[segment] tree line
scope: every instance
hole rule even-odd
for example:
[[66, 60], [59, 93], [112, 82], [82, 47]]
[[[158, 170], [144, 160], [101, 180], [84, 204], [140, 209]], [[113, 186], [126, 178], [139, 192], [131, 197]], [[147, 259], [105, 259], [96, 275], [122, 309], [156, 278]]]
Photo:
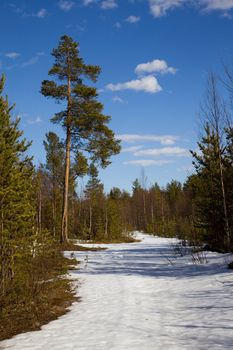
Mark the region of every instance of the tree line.
[[[69, 198], [70, 214], [70, 225], [69, 230], [72, 237], [97, 241], [109, 241], [126, 236], [129, 231], [138, 230], [158, 235], [173, 236], [189, 241], [197, 245], [204, 244], [210, 248], [221, 252], [232, 251], [233, 247], [232, 241], [233, 237], [233, 197], [232, 193], [233, 183], [233, 129], [231, 115], [233, 96], [233, 72], [229, 68], [225, 68], [226, 77], [223, 84], [221, 80], [211, 73], [208, 78], [206, 91], [200, 109], [200, 138], [197, 144], [197, 149], [190, 151], [193, 159], [194, 173], [187, 178], [184, 184], [174, 180], [162, 188], [157, 184], [147, 187], [144, 175], [132, 183], [132, 192], [128, 192], [114, 187], [108, 193], [104, 193], [104, 186], [98, 178], [98, 169], [92, 163], [88, 168], [89, 180], [84, 190], [78, 196], [75, 189], [75, 179], [73, 178], [73, 186], [70, 190]], [[55, 165], [50, 164], [51, 150], [59, 148], [52, 146], [50, 138], [56, 139], [57, 145], [61, 144], [57, 136], [51, 133], [46, 135], [47, 139], [45, 146], [47, 154], [47, 162], [44, 166], [44, 180], [47, 176], [47, 186], [53, 187], [49, 182], [53, 183], [53, 176], [48, 168], [55, 169]], [[62, 162], [64, 155], [60, 157], [60, 161], [53, 156], [53, 161], [61, 165], [57, 167], [63, 169]], [[47, 199], [47, 206], [53, 203], [54, 194], [50, 190], [50, 200]], [[62, 207], [57, 196], [57, 202], [51, 206]], [[50, 230], [55, 231], [50, 218]], [[43, 212], [48, 213], [50, 208], [46, 207]], [[47, 228], [48, 223], [44, 217], [44, 224]], [[45, 188], [45, 198], [49, 192]], [[62, 196], [62, 189], [60, 189], [60, 199]], [[60, 186], [57, 182], [57, 192]], [[229, 99], [225, 99], [228, 92]], [[42, 200], [45, 207], [46, 201]], [[56, 227], [61, 227], [59, 222]], [[59, 168], [55, 172], [59, 173]]]

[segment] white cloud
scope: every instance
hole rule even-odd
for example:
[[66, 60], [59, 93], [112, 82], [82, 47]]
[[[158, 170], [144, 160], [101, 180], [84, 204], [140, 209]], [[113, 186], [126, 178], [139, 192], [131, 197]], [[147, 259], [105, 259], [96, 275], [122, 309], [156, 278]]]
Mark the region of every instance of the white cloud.
[[128, 22], [132, 24], [139, 22], [141, 19], [139, 16], [136, 16], [132, 15], [130, 16], [124, 21]]
[[156, 18], [164, 16], [170, 11], [182, 6], [186, 4], [188, 4], [197, 8], [202, 9], [205, 11], [225, 11], [223, 15], [227, 15], [227, 11], [233, 9], [233, 0], [148, 0], [149, 2], [150, 10], [153, 16]]
[[194, 171], [194, 167], [191, 165], [189, 166], [182, 166], [176, 169], [178, 172], [183, 172], [190, 173]]
[[114, 96], [112, 99], [114, 103], [118, 103], [125, 104], [128, 102], [122, 99], [122, 98], [118, 96]]
[[118, 28], [118, 29], [122, 27], [122, 26], [120, 22], [116, 22], [114, 25], [114, 27]]
[[143, 148], [143, 146], [139, 145], [138, 146], [134, 146], [123, 148], [122, 148], [121, 152], [124, 153], [134, 153], [139, 150]]
[[26, 67], [31, 66], [37, 63], [42, 56], [45, 56], [45, 53], [43, 52], [37, 52], [35, 55], [27, 60], [20, 64], [14, 64], [10, 66], [7, 67], [7, 69], [19, 68], [23, 68]]
[[19, 57], [20, 55], [21, 57], [20, 53], [14, 52], [8, 52], [10, 53], [6, 53], [5, 56], [11, 59], [15, 59]]
[[161, 166], [170, 163], [172, 163], [172, 161], [164, 160], [158, 160], [144, 159], [141, 159], [137, 160], [126, 161], [122, 164], [129, 165], [135, 165], [145, 167], [154, 165], [157, 166]]
[[157, 18], [158, 17], [165, 16], [169, 10], [171, 10], [184, 4], [187, 0], [149, 0], [150, 10], [153, 16]]
[[96, 2], [96, 0], [83, 0], [83, 5], [86, 6], [87, 6]]
[[137, 65], [135, 71], [137, 74], [148, 73], [150, 74], [146, 76], [142, 76], [137, 79], [121, 83], [117, 83], [115, 84], [111, 83], [106, 86], [107, 89], [113, 91], [129, 90], [142, 91], [149, 93], [157, 93], [163, 90], [159, 83], [157, 79], [152, 73], [158, 73], [158, 72], [162, 74], [169, 73], [175, 74], [176, 69], [167, 65], [166, 61], [162, 60], [154, 60], [154, 61]]
[[178, 147], [165, 147], [163, 148], [156, 148], [150, 149], [140, 150], [134, 153], [135, 156], [162, 156], [160, 155], [166, 156], [185, 157], [190, 156], [190, 154], [189, 150], [184, 148]]
[[120, 135], [117, 135], [117, 138], [121, 140], [121, 141], [130, 142], [128, 143], [140, 141], [141, 142], [146, 141], [150, 141], [159, 142], [163, 145], [173, 145], [179, 138], [178, 136], [166, 135], [162, 136], [154, 135], [147, 135], [129, 134], [124, 134]]
[[38, 52], [35, 54], [40, 57], [41, 56], [45, 56], [45, 53], [42, 51]]
[[58, 5], [60, 8], [62, 10], [67, 12], [71, 10], [75, 5], [76, 4], [72, 1], [66, 0], [60, 0], [58, 4]]
[[222, 11], [233, 9], [233, 0], [203, 0], [202, 3], [204, 3], [206, 11], [207, 10], [224, 10]]
[[[46, 17], [49, 14], [47, 10], [44, 8], [39, 9], [37, 12], [28, 12], [24, 10], [25, 7], [26, 6], [21, 4], [19, 7], [18, 4], [9, 3], [9, 7], [13, 10], [12, 11], [18, 14], [22, 17], [25, 18], [36, 17], [42, 19]], [[14, 2], [20, 3], [20, 1], [16, 1]], [[21, 2], [22, 4], [22, 1]], [[39, 1], [38, 2], [39, 4]]]
[[43, 18], [48, 14], [46, 9], [43, 8], [39, 10], [35, 15], [35, 16], [39, 18]]
[[150, 73], [158, 73], [165, 74], [169, 73], [174, 74], [176, 73], [177, 69], [168, 66], [167, 62], [164, 60], [154, 59], [156, 60], [154, 60], [150, 62], [140, 64], [136, 67], [135, 71], [137, 74]]
[[154, 76], [149, 75], [149, 76], [134, 80], [128, 81], [128, 82], [113, 84], [112, 83], [107, 85], [106, 87], [108, 90], [115, 91], [128, 90], [143, 91], [149, 93], [156, 93], [160, 91], [162, 91], [162, 87], [159, 84], [157, 80]]
[[42, 123], [42, 118], [41, 120], [40, 116], [38, 116], [33, 120], [28, 120], [28, 124], [34, 125], [32, 124], [38, 124]]
[[109, 9], [113, 9], [117, 7], [118, 7], [116, 0], [104, 0], [103, 2], [102, 0], [101, 7], [103, 9], [107, 9], [105, 10]]
[[14, 11], [18, 13], [24, 18], [35, 17], [42, 19], [43, 19], [48, 15], [48, 11], [44, 8], [42, 8], [36, 12], [29, 13], [24, 11], [23, 9], [18, 8], [18, 9]]
[[39, 59], [39, 56], [35, 56], [31, 58], [23, 63], [22, 63], [21, 67], [25, 67], [33, 65], [37, 63]]

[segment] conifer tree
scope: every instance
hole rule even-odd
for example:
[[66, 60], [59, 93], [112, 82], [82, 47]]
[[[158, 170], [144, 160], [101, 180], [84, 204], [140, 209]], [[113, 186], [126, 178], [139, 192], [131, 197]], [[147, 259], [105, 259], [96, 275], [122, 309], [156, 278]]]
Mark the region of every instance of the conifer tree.
[[107, 219], [108, 226], [107, 224], [105, 236], [110, 240], [116, 240], [122, 238], [126, 233], [125, 231], [124, 233], [123, 217], [123, 213], [121, 209], [122, 203], [121, 192], [119, 188], [112, 188], [109, 195], [107, 199], [107, 206], [106, 210], [108, 221]]
[[[101, 217], [103, 217], [103, 213], [101, 211], [101, 207], [100, 202], [104, 200], [103, 185], [100, 181], [98, 177], [98, 171], [93, 162], [90, 166], [89, 171], [89, 175], [90, 177], [88, 182], [86, 186], [85, 193], [86, 199], [88, 200], [89, 206], [89, 228], [88, 228], [90, 236], [96, 236], [100, 227], [97, 228], [97, 224], [98, 222], [98, 226], [104, 226], [104, 224], [101, 225]], [[92, 219], [94, 218], [95, 220]]]
[[[209, 212], [217, 210], [215, 214], [223, 218], [223, 228], [219, 223], [212, 228], [212, 232], [216, 232], [218, 229], [216, 240], [217, 244], [221, 243], [225, 250], [230, 250], [231, 243], [228, 208], [227, 209], [226, 186], [225, 175], [226, 171], [225, 160], [225, 140], [224, 129], [226, 116], [226, 111], [225, 104], [218, 92], [217, 85], [217, 78], [212, 74], [210, 74], [207, 81], [207, 88], [201, 110], [204, 123], [205, 136], [202, 138], [202, 142], [198, 144], [203, 156], [203, 157], [194, 152], [192, 153], [197, 161], [195, 165], [200, 175], [200, 168], [204, 172], [209, 170], [209, 174], [211, 174], [210, 180], [212, 191], [212, 200], [211, 205], [213, 210]], [[218, 198], [214, 196], [220, 191], [220, 197]], [[218, 219], [213, 217], [212, 224]]]
[[26, 243], [33, 233], [34, 215], [34, 210], [31, 203], [32, 185], [32, 179], [33, 169], [30, 158], [26, 155], [27, 149], [31, 145], [21, 138], [23, 133], [19, 130], [19, 119], [13, 119], [11, 116], [12, 107], [9, 106], [8, 101], [2, 94], [4, 86], [4, 76], [0, 80], [0, 249], [1, 253], [0, 258], [0, 291], [4, 292], [7, 280], [13, 278], [14, 272], [14, 264], [15, 256], [21, 256], [27, 247]]
[[198, 145], [200, 152], [191, 152], [194, 158], [193, 163], [197, 172], [197, 176], [193, 184], [195, 195], [196, 207], [197, 214], [196, 221], [196, 225], [200, 230], [204, 239], [214, 248], [224, 248], [224, 233], [226, 235], [224, 215], [224, 210], [221, 186], [221, 176], [219, 164], [219, 143], [218, 136], [211, 127], [207, 123], [204, 129], [206, 133], [198, 143]]
[[60, 38], [58, 47], [53, 50], [52, 54], [55, 59], [55, 63], [49, 72], [49, 76], [54, 76], [55, 80], [44, 80], [42, 83], [41, 91], [44, 96], [51, 97], [57, 101], [65, 103], [65, 109], [55, 115], [52, 119], [53, 123], [58, 123], [62, 125], [66, 133], [65, 168], [65, 179], [64, 184], [63, 207], [61, 241], [68, 241], [68, 194], [69, 186], [71, 157], [73, 152], [75, 159], [77, 154], [81, 155], [82, 159], [90, 158], [91, 162], [98, 162], [102, 167], [106, 167], [110, 163], [109, 158], [113, 155], [119, 153], [120, 149], [119, 142], [114, 139], [114, 133], [107, 126], [111, 118], [102, 113], [103, 105], [97, 101], [97, 89], [86, 85], [86, 78], [95, 83], [100, 72], [100, 66], [86, 65], [79, 54], [79, 45], [70, 37], [65, 35]]
[[56, 235], [57, 228], [60, 217], [58, 209], [60, 207], [60, 203], [61, 191], [63, 191], [64, 185], [63, 180], [64, 182], [64, 174], [65, 154], [63, 144], [55, 133], [51, 132], [46, 134], [46, 141], [44, 141], [44, 146], [46, 153], [46, 169], [51, 182], [51, 189], [52, 211], [52, 217], [53, 225], [52, 229], [54, 238]]
[[135, 222], [136, 227], [140, 230], [145, 230], [145, 217], [144, 213], [145, 211], [143, 198], [144, 196], [144, 190], [141, 185], [139, 180], [138, 179], [134, 179], [136, 180], [132, 183], [133, 199], [133, 206]]

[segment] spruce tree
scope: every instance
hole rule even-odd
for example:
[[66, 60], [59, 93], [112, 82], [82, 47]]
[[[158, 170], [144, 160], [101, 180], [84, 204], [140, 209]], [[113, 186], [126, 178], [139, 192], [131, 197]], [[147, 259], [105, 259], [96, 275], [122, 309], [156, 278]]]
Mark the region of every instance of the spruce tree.
[[[218, 81], [212, 72], [207, 79], [207, 87], [201, 109], [205, 135], [202, 139], [202, 144], [199, 142], [199, 148], [203, 154], [203, 158], [194, 153], [194, 157], [197, 159], [196, 167], [202, 167], [204, 172], [206, 171], [211, 164], [212, 169], [209, 169], [211, 174], [212, 197], [213, 199], [212, 205], [213, 211], [219, 206], [219, 211], [215, 214], [220, 216], [223, 220], [224, 224], [222, 228], [219, 222], [215, 226], [212, 231], [219, 230], [216, 239], [217, 244], [221, 243], [225, 250], [230, 250], [231, 242], [231, 238], [229, 220], [229, 213], [227, 204], [226, 187], [226, 180], [225, 175], [226, 171], [225, 158], [225, 141], [224, 128], [227, 115], [225, 102], [219, 94], [217, 86]], [[221, 194], [219, 198], [215, 198], [215, 194], [220, 191]], [[218, 219], [213, 217], [212, 225]], [[222, 239], [218, 236], [222, 235]]]
[[[228, 246], [226, 234], [224, 215], [224, 210], [221, 186], [221, 176], [219, 164], [219, 141], [218, 136], [207, 122], [204, 129], [205, 133], [199, 143], [198, 141], [199, 152], [191, 152], [194, 158], [193, 164], [194, 164], [197, 174], [193, 183], [194, 193], [195, 191], [196, 215], [195, 225], [202, 234], [202, 238], [214, 248], [223, 248]], [[222, 152], [220, 157], [223, 157]]]
[[53, 122], [62, 125], [66, 134], [66, 149], [64, 190], [63, 201], [63, 211], [62, 220], [61, 241], [68, 241], [68, 197], [71, 155], [74, 154], [74, 159], [78, 153], [84, 158], [90, 157], [91, 162], [98, 162], [102, 167], [106, 167], [110, 163], [109, 158], [113, 155], [119, 153], [120, 149], [119, 142], [114, 139], [114, 133], [107, 126], [111, 118], [102, 113], [103, 105], [97, 101], [97, 89], [86, 85], [86, 78], [95, 83], [100, 72], [100, 66], [86, 65], [79, 54], [79, 45], [70, 37], [65, 35], [60, 38], [58, 47], [53, 50], [52, 54], [55, 59], [55, 63], [49, 72], [49, 75], [54, 77], [55, 80], [44, 80], [42, 83], [41, 92], [45, 96], [54, 98], [58, 102], [63, 102], [65, 109], [55, 115], [52, 119]]
[[86, 186], [85, 192], [85, 196], [88, 202], [89, 212], [89, 225], [88, 229], [90, 237], [95, 238], [99, 234], [101, 234], [101, 231], [104, 232], [103, 206], [100, 205], [104, 200], [103, 185], [100, 181], [98, 177], [98, 171], [94, 164], [91, 164], [89, 170], [89, 180]]
[[107, 199], [107, 206], [106, 211], [108, 220], [107, 221], [108, 223], [105, 236], [106, 235], [110, 240], [117, 240], [122, 238], [127, 233], [124, 230], [123, 220], [122, 205], [121, 192], [119, 188], [112, 188], [109, 195]]

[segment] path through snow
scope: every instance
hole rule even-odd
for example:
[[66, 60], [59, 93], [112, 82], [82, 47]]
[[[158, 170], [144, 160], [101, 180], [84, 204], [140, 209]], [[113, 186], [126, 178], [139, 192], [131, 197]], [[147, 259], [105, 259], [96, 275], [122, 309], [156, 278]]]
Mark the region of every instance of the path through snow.
[[81, 284], [77, 291], [82, 301], [72, 305], [71, 311], [59, 319], [43, 326], [41, 331], [29, 332], [0, 343], [0, 348], [16, 350], [142, 350], [170, 350], [233, 349], [233, 273], [226, 269], [223, 263], [226, 257], [216, 253], [208, 253], [208, 264], [194, 265], [191, 261], [190, 256], [178, 257], [174, 253], [175, 240], [155, 237], [140, 234], [141, 243], [107, 245], [108, 250], [93, 252], [84, 252], [74, 253], [82, 261], [80, 270], [72, 272], [72, 277], [77, 278]]

